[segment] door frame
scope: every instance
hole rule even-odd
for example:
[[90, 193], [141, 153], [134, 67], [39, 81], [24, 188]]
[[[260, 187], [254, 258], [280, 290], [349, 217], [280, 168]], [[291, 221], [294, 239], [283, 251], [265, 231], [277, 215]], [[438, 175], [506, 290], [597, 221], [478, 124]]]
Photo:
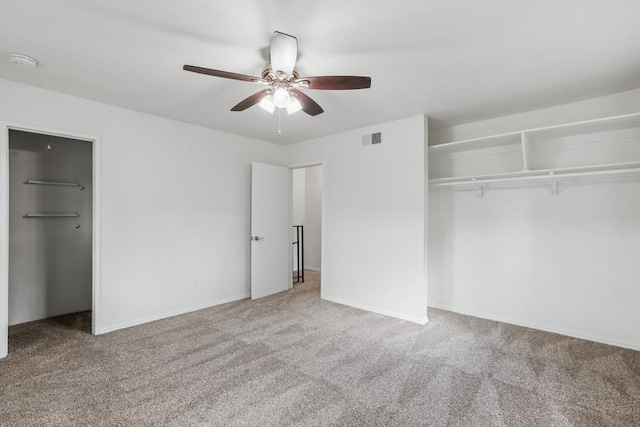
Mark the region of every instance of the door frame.
[[[289, 193], [293, 195], [293, 170], [298, 169], [304, 169], [317, 166], [322, 167], [321, 192], [321, 261], [320, 269], [321, 273], [320, 280], [320, 284], [321, 300], [323, 297], [323, 289], [322, 285], [325, 259], [325, 245], [326, 229], [325, 225], [326, 209], [326, 194], [325, 190], [326, 184], [326, 174], [324, 161], [317, 160], [319, 161], [313, 161], [297, 163], [288, 166], [291, 174]], [[290, 197], [289, 215], [290, 219], [290, 230], [293, 228], [293, 197]], [[292, 271], [293, 265], [292, 257], [290, 254], [290, 271]], [[293, 288], [293, 280], [290, 285], [290, 289]], [[302, 267], [304, 270], [304, 265]]]
[[5, 121], [0, 121], [0, 358], [6, 357], [8, 353], [8, 318], [9, 266], [9, 144], [9, 130], [15, 130], [73, 139], [92, 143], [93, 163], [92, 167], [93, 183], [92, 217], [93, 221], [92, 238], [92, 335], [98, 335], [100, 330], [101, 308], [101, 285], [100, 281], [101, 275], [100, 255], [101, 241], [101, 212], [100, 208], [101, 194], [100, 170], [101, 160], [101, 143], [99, 137], [71, 131], [54, 129], [28, 124]]

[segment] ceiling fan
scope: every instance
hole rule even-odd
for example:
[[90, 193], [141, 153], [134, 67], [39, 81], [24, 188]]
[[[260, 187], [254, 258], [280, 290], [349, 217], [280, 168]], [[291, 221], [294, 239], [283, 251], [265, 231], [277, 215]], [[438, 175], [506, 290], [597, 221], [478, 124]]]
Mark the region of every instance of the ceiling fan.
[[277, 108], [286, 109], [289, 114], [301, 110], [313, 117], [325, 111], [314, 100], [299, 89], [332, 90], [346, 90], [371, 88], [371, 77], [349, 76], [334, 76], [300, 77], [295, 67], [297, 58], [297, 39], [293, 36], [276, 31], [273, 35], [270, 50], [270, 59], [263, 69], [261, 77], [253, 77], [247, 75], [188, 65], [184, 65], [183, 69], [187, 71], [219, 77], [256, 83], [267, 87], [243, 100], [233, 107], [230, 111], [242, 111], [256, 104], [271, 113]]

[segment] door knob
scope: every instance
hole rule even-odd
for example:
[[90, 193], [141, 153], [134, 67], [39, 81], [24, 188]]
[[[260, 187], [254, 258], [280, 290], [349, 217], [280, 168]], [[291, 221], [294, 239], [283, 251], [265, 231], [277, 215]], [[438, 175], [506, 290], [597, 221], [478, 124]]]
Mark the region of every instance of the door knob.
[[255, 241], [263, 240], [265, 238], [261, 237], [255, 236], [251, 239]]

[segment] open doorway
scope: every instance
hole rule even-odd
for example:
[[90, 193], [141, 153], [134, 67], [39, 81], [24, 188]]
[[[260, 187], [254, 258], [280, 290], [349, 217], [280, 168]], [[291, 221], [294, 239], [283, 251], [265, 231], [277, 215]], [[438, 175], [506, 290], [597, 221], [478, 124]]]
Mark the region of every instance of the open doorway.
[[96, 210], [97, 191], [96, 178], [97, 139], [76, 138], [55, 132], [42, 131], [3, 123], [2, 128], [2, 172], [5, 179], [1, 189], [2, 236], [7, 236], [2, 248], [3, 265], [0, 286], [1, 298], [0, 316], [3, 325], [0, 357], [6, 356], [10, 345], [31, 345], [28, 341], [39, 338], [33, 329], [41, 320], [55, 318], [58, 324], [88, 333], [96, 333], [97, 244], [95, 232], [98, 228]]
[[293, 286], [306, 283], [312, 286], [320, 286], [322, 258], [322, 192], [323, 172], [321, 164], [312, 166], [303, 167], [292, 170], [292, 215], [293, 227], [292, 246]]

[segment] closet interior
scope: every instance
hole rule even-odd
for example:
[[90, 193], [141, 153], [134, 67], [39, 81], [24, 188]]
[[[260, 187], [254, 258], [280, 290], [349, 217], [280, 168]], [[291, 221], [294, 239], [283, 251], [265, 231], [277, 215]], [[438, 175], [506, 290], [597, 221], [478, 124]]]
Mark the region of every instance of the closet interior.
[[92, 310], [92, 292], [93, 200], [92, 191], [93, 169], [93, 146], [92, 142], [17, 130], [9, 130], [9, 326], [66, 314]]

